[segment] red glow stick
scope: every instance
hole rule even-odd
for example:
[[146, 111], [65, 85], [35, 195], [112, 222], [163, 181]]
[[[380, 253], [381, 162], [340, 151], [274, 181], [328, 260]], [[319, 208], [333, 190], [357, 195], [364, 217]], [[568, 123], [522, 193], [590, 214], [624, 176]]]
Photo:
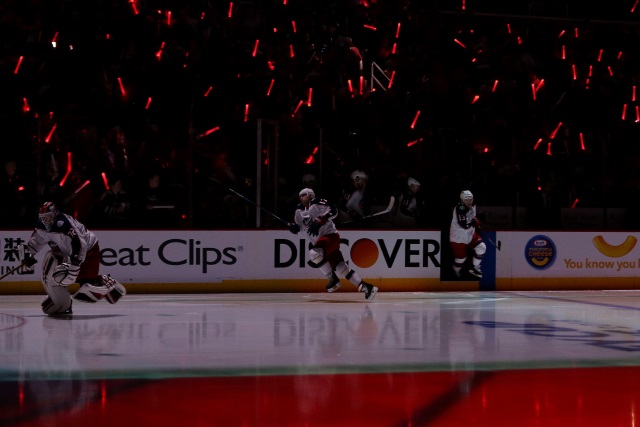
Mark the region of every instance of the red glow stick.
[[171, 13], [172, 15], [171, 11], [167, 11], [167, 25], [170, 26], [171, 24]]
[[271, 79], [271, 81], [267, 91], [266, 96], [270, 96], [272, 89], [274, 85], [275, 80], [273, 79]]
[[362, 94], [363, 94], [364, 83], [364, 79], [362, 75], [359, 78], [359, 93]]
[[608, 66], [607, 68], [609, 72], [610, 76], [613, 76], [613, 72], [611, 66]]
[[233, 7], [233, 2], [230, 2], [229, 4], [228, 13], [228, 17], [230, 18], [232, 17]]
[[313, 89], [311, 86], [309, 89], [307, 102], [307, 106], [310, 107], [311, 107], [312, 103], [312, 97]]
[[575, 208], [579, 201], [579, 200], [577, 197], [573, 202], [571, 207], [572, 209]]
[[145, 109], [148, 110], [150, 105], [152, 101], [152, 97], [148, 97], [147, 104], [146, 102]]
[[640, 107], [636, 105], [635, 107], [636, 119], [635, 121], [636, 123], [640, 122]]
[[54, 123], [54, 124], [48, 135], [45, 140], [45, 143], [49, 143], [50, 142], [53, 135], [56, 129], [57, 125], [57, 123]]
[[473, 100], [472, 98], [471, 104], [474, 104], [479, 100], [480, 96], [478, 95], [474, 95]]
[[18, 62], [15, 68], [14, 73], [14, 74], [18, 74], [19, 69], [24, 58], [23, 56], [20, 56], [18, 60]]
[[296, 23], [295, 20], [292, 20], [291, 23], [292, 23], [292, 27], [293, 33], [296, 33], [297, 31]]
[[110, 188], [108, 184], [108, 180], [105, 172], [102, 172], [101, 174], [104, 185], [106, 190], [109, 190]]
[[499, 81], [497, 80], [495, 80], [492, 88], [492, 92], [495, 92], [497, 88]]
[[579, 38], [579, 31], [577, 26], [576, 28], [575, 26], [574, 31], [575, 38]]
[[397, 43], [394, 43], [392, 49], [392, 54], [396, 54], [397, 50]]
[[535, 89], [536, 91], [536, 92], [540, 90], [544, 85], [544, 79], [540, 79]]
[[548, 145], [547, 151], [547, 155], [551, 156], [552, 155], [551, 148], [551, 142], [549, 142]]
[[395, 38], [398, 39], [400, 34], [401, 27], [401, 23], [399, 22], [398, 21], [397, 28]]
[[412, 123], [410, 127], [412, 129], [414, 129], [418, 119], [421, 113], [421, 112], [419, 109], [416, 113]]
[[23, 112], [27, 112], [30, 111], [30, 107], [27, 101], [27, 98], [23, 98], [23, 106], [22, 108]]
[[244, 118], [244, 122], [247, 122], [248, 120], [249, 110], [250, 104], [246, 104], [245, 107]]
[[558, 38], [562, 37], [565, 33], [565, 30], [562, 30], [558, 36]]
[[198, 134], [198, 139], [209, 135], [219, 130], [221, 128], [218, 126], [215, 127], [210, 129], [203, 133], [199, 135]]
[[521, 37], [519, 36], [517, 37], [518, 45], [524, 44], [523, 43], [523, 41]]
[[535, 102], [536, 99], [536, 92], [535, 83], [531, 83], [532, 97]]
[[207, 90], [204, 95], [204, 97], [208, 97], [209, 95], [212, 90], [212, 86], [210, 86]]
[[581, 146], [582, 151], [583, 150], [585, 150], [584, 136], [582, 132], [580, 132], [579, 134]]
[[559, 122], [558, 124], [552, 133], [551, 132], [550, 139], [554, 139], [556, 135], [563, 123], [564, 122]]
[[623, 107], [622, 118], [621, 116], [622, 120], [624, 120], [626, 119], [627, 105], [628, 104], [624, 104]]
[[369, 30], [377, 31], [377, 28], [375, 26], [364, 24], [364, 28], [371, 29]]
[[512, 30], [511, 29], [510, 23], [507, 23], [507, 30], [508, 34], [511, 34]]
[[353, 86], [351, 81], [350, 79], [346, 82], [348, 82], [349, 91], [353, 96]]
[[577, 73], [575, 64], [572, 64], [572, 70], [573, 76], [573, 80], [577, 80]]
[[59, 33], [57, 32], [56, 31], [53, 37], [51, 42], [53, 47], [55, 48], [57, 44], [57, 38]]
[[603, 54], [603, 49], [600, 49], [598, 57], [597, 62], [600, 62], [602, 58]]
[[67, 156], [67, 170], [64, 177], [63, 178], [59, 184], [61, 188], [65, 183], [72, 170], [72, 153], [68, 151]]
[[535, 151], [538, 147], [539, 145], [543, 140], [541, 137], [536, 143], [534, 146], [533, 150]]
[[633, 6], [630, 11], [632, 13], [634, 12], [638, 4], [638, 0], [636, 0]]
[[561, 57], [564, 61], [566, 58], [566, 49], [565, 45], [562, 45], [562, 50]]
[[252, 51], [252, 56], [254, 57], [256, 56], [259, 45], [259, 41], [257, 38], [254, 45], [253, 53]]
[[461, 42], [455, 38], [454, 37], [454, 42], [461, 46], [462, 47], [466, 49], [467, 47]]
[[392, 87], [395, 75], [395, 70], [393, 70], [388, 85], [388, 89], [390, 89]]
[[119, 84], [120, 90], [123, 97], [126, 96], [126, 92], [121, 79], [119, 76], [117, 79]]
[[289, 46], [290, 56], [292, 59], [295, 55], [294, 50], [292, 45], [290, 44]]
[[623, 55], [623, 53], [624, 52], [620, 51], [617, 57], [617, 59], [621, 59]]
[[293, 113], [292, 116], [296, 116], [294, 115], [297, 114], [299, 110], [304, 103], [304, 101], [302, 100], [300, 100]]
[[73, 194], [76, 195], [84, 188], [90, 183], [90, 180], [86, 180], [79, 188], [75, 190]]
[[636, 85], [633, 85], [632, 88], [632, 101], [635, 101], [636, 99]]
[[134, 0], [130, 1], [130, 2], [134, 15], [138, 15], [139, 13], [138, 8], [137, 10], [137, 6]]

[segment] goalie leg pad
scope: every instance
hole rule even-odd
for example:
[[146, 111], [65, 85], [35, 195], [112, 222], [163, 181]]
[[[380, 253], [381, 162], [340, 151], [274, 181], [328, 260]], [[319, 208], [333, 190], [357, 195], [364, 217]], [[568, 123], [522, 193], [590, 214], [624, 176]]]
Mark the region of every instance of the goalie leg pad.
[[42, 282], [48, 296], [41, 304], [43, 312], [46, 314], [54, 314], [63, 313], [70, 309], [72, 303], [71, 296], [67, 288], [59, 285], [53, 280], [53, 274], [62, 260], [58, 258], [50, 251], [47, 254], [43, 260], [42, 267]]
[[96, 283], [86, 283], [82, 285], [74, 295], [73, 298], [79, 301], [90, 303], [94, 303], [106, 298], [109, 303], [114, 304], [123, 296], [126, 295], [126, 288], [116, 280], [107, 275], [102, 275], [97, 278]]
[[109, 291], [106, 296], [107, 301], [112, 304], [117, 303], [119, 299], [126, 295], [126, 288], [119, 282], [115, 279], [108, 275], [100, 275], [99, 279], [103, 286], [108, 287]]

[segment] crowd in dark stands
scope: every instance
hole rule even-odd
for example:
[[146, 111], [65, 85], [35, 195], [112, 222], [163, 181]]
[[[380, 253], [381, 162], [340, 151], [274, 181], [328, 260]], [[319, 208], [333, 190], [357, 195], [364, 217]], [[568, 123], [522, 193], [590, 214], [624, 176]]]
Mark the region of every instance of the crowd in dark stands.
[[[355, 169], [367, 173], [371, 204], [384, 206], [391, 196], [406, 192], [408, 177], [420, 181], [420, 227], [444, 228], [461, 189], [471, 189], [479, 205], [527, 209], [526, 228], [561, 229], [560, 210], [566, 208], [631, 209], [640, 195], [640, 91], [635, 91], [640, 78], [640, 13], [632, 2], [578, 2], [573, 0], [505, 2], [354, 0], [177, 1], [167, 0], [9, 0], [0, 4], [0, 121], [2, 132], [1, 227], [7, 229], [33, 227], [38, 205], [50, 199], [91, 228], [217, 229], [279, 226], [272, 216], [263, 214], [236, 193], [287, 219], [306, 175], [314, 175], [317, 195], [339, 200]], [[638, 228], [630, 219], [625, 228]]]

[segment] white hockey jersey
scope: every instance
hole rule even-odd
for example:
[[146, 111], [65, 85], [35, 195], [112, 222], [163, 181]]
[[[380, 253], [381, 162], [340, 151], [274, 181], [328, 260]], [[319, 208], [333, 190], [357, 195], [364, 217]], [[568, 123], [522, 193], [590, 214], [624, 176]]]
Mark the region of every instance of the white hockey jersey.
[[450, 228], [450, 235], [449, 237], [451, 242], [469, 244], [472, 240], [475, 231], [475, 227], [473, 224], [473, 220], [476, 215], [476, 206], [467, 207], [462, 203], [458, 203], [454, 209]]
[[[333, 221], [333, 220], [338, 214], [338, 210], [336, 205], [324, 199], [315, 198], [310, 203], [309, 207], [307, 208], [301, 203], [298, 204], [294, 215], [294, 222], [301, 227], [299, 228], [306, 233], [313, 245], [320, 237], [329, 234], [337, 233], [337, 229]], [[324, 225], [320, 227], [318, 235], [314, 235], [309, 232], [309, 226], [317, 217], [325, 216], [328, 220]]]
[[56, 217], [49, 231], [39, 220], [28, 242], [28, 246], [33, 255], [40, 251], [47, 244], [52, 250], [54, 254], [69, 258], [71, 262], [80, 263], [85, 260], [87, 251], [91, 249], [99, 240], [94, 233], [88, 230], [84, 225], [68, 215], [60, 213]]

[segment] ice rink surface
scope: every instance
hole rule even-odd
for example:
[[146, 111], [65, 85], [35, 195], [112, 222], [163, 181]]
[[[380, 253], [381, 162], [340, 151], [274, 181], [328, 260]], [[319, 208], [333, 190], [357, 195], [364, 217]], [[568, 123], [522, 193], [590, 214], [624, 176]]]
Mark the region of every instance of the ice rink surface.
[[126, 295], [117, 305], [74, 303], [72, 317], [47, 317], [40, 311], [41, 296], [1, 296], [0, 304], [0, 426], [269, 426], [633, 426], [640, 423], [640, 291], [608, 291], [569, 291], [380, 293], [369, 303], [357, 292], [317, 293]]

